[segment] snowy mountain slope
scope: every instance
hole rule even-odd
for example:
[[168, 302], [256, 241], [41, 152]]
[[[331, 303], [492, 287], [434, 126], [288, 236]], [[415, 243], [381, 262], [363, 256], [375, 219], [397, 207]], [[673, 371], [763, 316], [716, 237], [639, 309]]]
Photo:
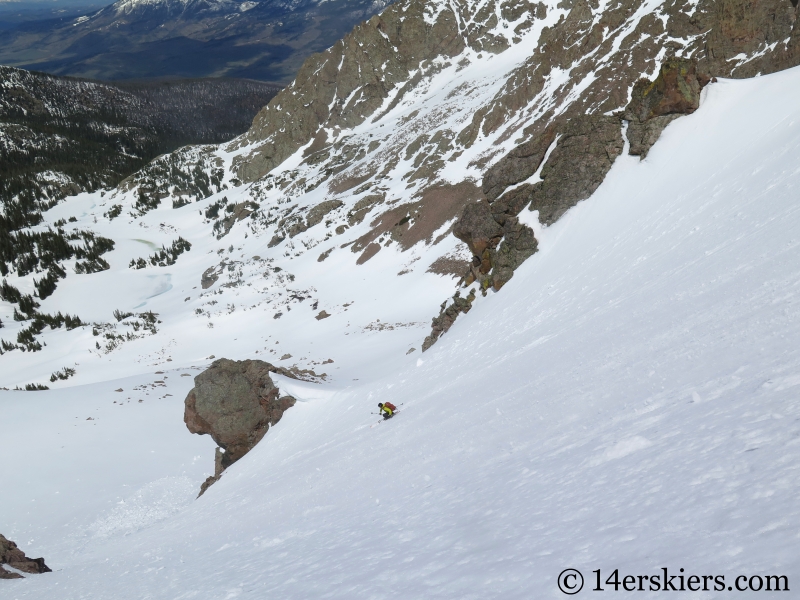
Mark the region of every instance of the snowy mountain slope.
[[[14, 598], [560, 598], [555, 577], [567, 566], [580, 569], [591, 583], [594, 568], [606, 575], [673, 573], [724, 575], [731, 586], [738, 575], [797, 575], [798, 171], [800, 108], [786, 101], [800, 86], [800, 69], [743, 81], [721, 81], [708, 87], [697, 113], [672, 122], [645, 161], [622, 154], [597, 192], [553, 225], [537, 232], [541, 248], [500, 292], [477, 302], [468, 319], [461, 320], [419, 361], [410, 360], [389, 376], [372, 375], [366, 382], [319, 386], [294, 383], [291, 392], [303, 401], [201, 498], [162, 522], [131, 532], [145, 522], [109, 505], [100, 514], [96, 503], [60, 530], [59, 537], [84, 534], [87, 523], [114, 523], [77, 550], [59, 543], [49, 528], [68, 522], [73, 506], [60, 502], [54, 492], [35, 497], [43, 516], [19, 515], [3, 526], [11, 539], [29, 539], [29, 554], [46, 556], [55, 573], [8, 583]], [[63, 390], [37, 394], [2, 392], [2, 437], [26, 444], [22, 430], [45, 406], [64, 422], [76, 413]], [[135, 487], [148, 490], [149, 463], [129, 456], [122, 445], [97, 442], [108, 469], [126, 469]], [[114, 408], [110, 383], [84, 394], [81, 416], [93, 407], [109, 411], [149, 410], [153, 399]], [[175, 446], [174, 456], [149, 481], [195, 473], [185, 468], [196, 448]], [[379, 399], [402, 405], [397, 419], [379, 423], [367, 414]], [[20, 514], [27, 490], [0, 495], [0, 515]], [[30, 444], [31, 457], [43, 463], [53, 450]], [[95, 487], [72, 488], [75, 500], [92, 497]], [[30, 467], [16, 462], [7, 467], [18, 481]], [[180, 438], [166, 425], [152, 442]], [[728, 598], [730, 593], [710, 590], [703, 597]], [[80, 461], [68, 461], [76, 475], [84, 470]], [[132, 491], [128, 499], [162, 496]], [[180, 409], [180, 395], [162, 401]]]
[[233, 12], [237, 9], [241, 3], [237, 3], [229, 0], [120, 0], [111, 5], [113, 11], [118, 14], [123, 13], [130, 13], [137, 10], [146, 10], [156, 8], [162, 8], [169, 11], [173, 11], [182, 12], [186, 10], [197, 10], [220, 11], [225, 10]]
[[[336, 365], [323, 371], [344, 381], [360, 378], [365, 367], [338, 350], [364, 344], [376, 346], [370, 367], [387, 373], [422, 343], [440, 303], [457, 291], [454, 283], [477, 257], [450, 232], [464, 207], [504, 193], [523, 194], [545, 175], [576, 120], [600, 121], [622, 151], [622, 111], [642, 74], [652, 77], [668, 51], [692, 57], [700, 79], [726, 73], [741, 76], [795, 62], [796, 9], [789, 3], [764, 3], [753, 13], [716, 11], [712, 4], [690, 5], [633, 1], [618, 6], [547, 3], [539, 5], [401, 2], [365, 22], [327, 51], [308, 60], [294, 81], [259, 114], [249, 132], [227, 146], [188, 148], [160, 158], [114, 190], [77, 197], [53, 209], [35, 232], [61, 226], [66, 235], [88, 229], [115, 241], [115, 251], [103, 255], [111, 269], [89, 275], [76, 275], [74, 258], [63, 263], [68, 276], [41, 305], [42, 312], [77, 314], [88, 326], [68, 332], [13, 319], [14, 305], [2, 303], [3, 339], [12, 346], [32, 337], [47, 345], [33, 356], [13, 349], [0, 358], [6, 367], [0, 385], [46, 384], [59, 369], [76, 368], [76, 383], [144, 372], [171, 359], [173, 366], [190, 366], [212, 354], [242, 358], [266, 355], [321, 374], [321, 363], [333, 359]], [[495, 168], [533, 143], [541, 146], [542, 156], [522, 156], [528, 163], [489, 194], [486, 183]], [[137, 314], [147, 310], [159, 314], [157, 332], [140, 330], [142, 321], [115, 321], [113, 311]], [[33, 293], [41, 273], [11, 272], [6, 280], [24, 294]], [[183, 238], [192, 248], [157, 267], [148, 258]], [[517, 229], [531, 238], [539, 223], [529, 211], [516, 214]], [[605, 174], [601, 169], [579, 192], [566, 206], [589, 196]], [[523, 86], [520, 77], [531, 72], [533, 60], [538, 74]], [[531, 254], [530, 245], [512, 267]], [[735, 52], [735, 61], [720, 58]]]

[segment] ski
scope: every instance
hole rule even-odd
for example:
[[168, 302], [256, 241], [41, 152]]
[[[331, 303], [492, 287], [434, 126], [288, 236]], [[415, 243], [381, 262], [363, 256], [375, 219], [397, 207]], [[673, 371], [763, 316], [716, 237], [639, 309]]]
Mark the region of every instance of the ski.
[[[388, 419], [383, 418], [379, 421], [370, 426], [370, 428], [372, 428], [376, 426], [381, 424], [382, 422], [387, 421], [393, 418], [401, 411], [398, 410], [393, 413], [393, 416]], [[372, 413], [370, 414], [374, 414], [376, 413]]]

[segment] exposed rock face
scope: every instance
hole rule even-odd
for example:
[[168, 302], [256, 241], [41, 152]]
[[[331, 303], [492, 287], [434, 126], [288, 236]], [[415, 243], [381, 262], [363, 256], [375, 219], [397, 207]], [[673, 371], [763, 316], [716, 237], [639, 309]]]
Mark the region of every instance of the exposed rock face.
[[664, 129], [671, 121], [683, 115], [692, 113], [699, 108], [701, 90], [709, 81], [708, 76], [698, 75], [696, 62], [688, 59], [672, 58], [663, 64], [656, 79], [652, 82], [645, 79], [639, 80], [633, 87], [631, 101], [624, 111], [624, 118], [629, 121], [627, 136], [630, 143], [630, 154], [645, 157]]
[[[466, 206], [463, 214], [454, 227], [454, 235], [467, 244], [473, 255], [472, 265], [462, 279], [463, 286], [467, 287], [477, 281], [484, 292], [490, 285], [496, 292], [510, 280], [515, 269], [530, 256], [536, 252], [538, 245], [533, 232], [527, 225], [520, 223], [516, 216], [529, 200], [526, 194], [523, 202], [496, 202], [489, 204], [486, 200]], [[434, 337], [434, 342], [448, 327]], [[525, 192], [529, 194], [530, 186], [525, 186]]]
[[293, 237], [313, 226], [319, 224], [327, 214], [342, 206], [343, 202], [339, 200], [328, 200], [317, 205], [308, 211], [305, 220], [301, 218], [288, 229], [288, 233], [289, 237]]
[[184, 420], [190, 433], [209, 434], [222, 450], [218, 449], [215, 460], [215, 475], [204, 482], [201, 494], [220, 477], [222, 471], [246, 454], [262, 439], [270, 426], [278, 422], [286, 410], [295, 404], [295, 399], [290, 396], [279, 397], [279, 391], [270, 377], [269, 372], [278, 370], [269, 363], [255, 360], [235, 361], [219, 358], [205, 371], [195, 378], [195, 386], [186, 397]]
[[503, 228], [493, 218], [491, 208], [487, 201], [482, 201], [466, 206], [462, 215], [454, 226], [453, 233], [457, 238], [466, 243], [475, 258], [474, 262], [479, 268], [481, 273], [485, 274], [489, 272], [491, 268], [490, 250], [496, 247], [503, 235]]
[[3, 568], [2, 565], [6, 564], [13, 568], [26, 573], [38, 574], [52, 571], [45, 563], [43, 558], [39, 558], [33, 559], [26, 557], [23, 551], [19, 549], [15, 543], [0, 535], [0, 579], [10, 579], [23, 578], [17, 573], [11, 572]]
[[[395, 244], [403, 252], [434, 229], [421, 224], [438, 222], [424, 215], [433, 212], [445, 216], [442, 225], [456, 219], [451, 231], [472, 250], [472, 265], [459, 283], [498, 291], [538, 246], [532, 230], [519, 217], [526, 206], [537, 212], [545, 227], [596, 190], [623, 149], [623, 121], [627, 121], [632, 154], [644, 157], [669, 121], [697, 109], [702, 85], [716, 77], [748, 77], [800, 64], [800, 23], [797, 6], [790, 0], [622, 0], [612, 3], [589, 0], [452, 0], [400, 0], [324, 52], [308, 59], [294, 80], [258, 114], [249, 132], [224, 149], [234, 154], [232, 167], [237, 183], [249, 183], [253, 199], [271, 205], [261, 224], [273, 236], [269, 247], [286, 244], [288, 258], [316, 246], [314, 222], [325, 222], [325, 242], [334, 235], [345, 237], [335, 245], [355, 252], [354, 262], [361, 265]], [[496, 79], [476, 67], [481, 55], [510, 50], [498, 64]], [[446, 321], [465, 312], [455, 305], [453, 316], [444, 308], [433, 340], [449, 327]], [[441, 201], [433, 191], [448, 189], [451, 200]], [[276, 168], [300, 149], [290, 168]]]
[[453, 303], [447, 307], [447, 302], [442, 303], [439, 315], [433, 319], [432, 326], [432, 332], [424, 341], [422, 347], [423, 353], [437, 341], [440, 336], [448, 331], [460, 314], [466, 314], [471, 308], [476, 295], [471, 291], [467, 298], [462, 298], [458, 290], [453, 298]]
[[[538, 244], [531, 229], [518, 221], [517, 216], [525, 206], [538, 211], [540, 222], [549, 226], [579, 201], [589, 198], [600, 185], [624, 146], [620, 118], [615, 116], [587, 115], [553, 123], [542, 133], [511, 151], [487, 171], [482, 185], [486, 200], [468, 205], [453, 229], [454, 235], [467, 244], [473, 255], [473, 265], [462, 281], [465, 287], [477, 281], [484, 290], [491, 286], [496, 292], [511, 279], [515, 270], [538, 249]], [[644, 156], [669, 122], [683, 114], [689, 114], [699, 107], [700, 91], [709, 78], [698, 75], [696, 62], [686, 59], [670, 59], [664, 63], [655, 81], [641, 80], [634, 87], [632, 99], [623, 115], [630, 121], [628, 135], [631, 142], [631, 154]], [[424, 352], [450, 327], [458, 315], [470, 309], [463, 299], [454, 298], [454, 302], [434, 319], [432, 332], [423, 346]], [[540, 182], [522, 183], [534, 175], [541, 167]]]
[[568, 121], [556, 146], [542, 170], [542, 181], [532, 186], [530, 210], [539, 210], [539, 221], [548, 225], [554, 222], [565, 212], [580, 201], [588, 198], [600, 185], [616, 159], [622, 152], [624, 145], [619, 117], [593, 116], [577, 117]]
[[504, 238], [492, 259], [493, 265], [491, 285], [497, 291], [510, 280], [514, 272], [520, 265], [537, 251], [538, 244], [533, 231], [527, 226], [521, 223], [514, 217], [507, 217], [504, 226]]
[[[277, 166], [298, 149], [316, 137], [320, 129], [350, 128], [363, 122], [382, 108], [384, 113], [391, 110], [433, 70], [441, 69], [429, 63], [441, 57], [456, 57], [468, 46], [477, 51], [498, 52], [509, 48], [507, 37], [497, 31], [498, 23], [495, 13], [500, 2], [492, 2], [485, 5], [463, 2], [433, 6], [424, 0], [406, 0], [389, 7], [360, 25], [325, 52], [309, 57], [290, 86], [258, 114], [248, 135], [239, 144], [258, 144], [246, 157], [237, 158], [234, 164], [240, 179], [247, 182], [256, 180]], [[516, 35], [528, 31], [542, 12], [543, 5], [524, 2], [506, 2], [502, 13], [509, 18], [516, 15]], [[382, 106], [391, 93], [393, 97], [387, 107]], [[285, 115], [291, 115], [291, 123], [286, 126]], [[425, 62], [427, 68], [418, 68]]]
[[490, 201], [496, 200], [508, 186], [524, 181], [536, 173], [548, 149], [556, 137], [558, 130], [554, 127], [550, 127], [543, 133], [520, 145], [486, 171], [483, 178], [483, 192]]
[[350, 247], [352, 252], [362, 252], [356, 264], [362, 264], [374, 256], [381, 248], [380, 242], [396, 242], [400, 249], [404, 252], [423, 240], [429, 244], [435, 244], [448, 234], [442, 234], [435, 240], [433, 236], [442, 226], [453, 220], [467, 207], [481, 197], [480, 191], [472, 181], [465, 181], [455, 185], [439, 185], [428, 188], [416, 202], [409, 203], [387, 210], [371, 221], [369, 231], [354, 241]]
[[[245, 160], [237, 161], [239, 178], [246, 182], [260, 178], [313, 138], [323, 124], [327, 127], [351, 127], [360, 123], [380, 107], [394, 85], [408, 79], [411, 70], [423, 60], [460, 54], [464, 47], [464, 39], [459, 33], [458, 24], [451, 11], [444, 11], [432, 26], [425, 26], [426, 4], [421, 0], [409, 0], [399, 9], [391, 7], [356, 27], [354, 31], [323, 53], [309, 57], [279, 102], [272, 102], [258, 114], [247, 137], [248, 142], [260, 142], [260, 146]], [[284, 130], [284, 114], [292, 114], [290, 129]]]
[[[490, 285], [497, 291], [509, 280], [518, 266], [536, 251], [537, 245], [532, 229], [518, 222], [517, 215], [527, 205], [538, 212], [542, 224], [551, 224], [576, 203], [589, 197], [597, 189], [623, 148], [620, 118], [599, 115], [576, 117], [557, 127], [553, 127], [510, 153], [489, 170], [483, 186], [488, 200], [467, 206], [453, 230], [454, 235], [467, 244], [474, 256], [472, 272], [464, 279], [465, 286], [480, 280], [484, 289]], [[536, 173], [554, 141], [555, 145], [541, 170], [540, 181], [521, 185], [502, 194], [507, 187], [524, 181]], [[481, 277], [491, 272], [491, 277]]]

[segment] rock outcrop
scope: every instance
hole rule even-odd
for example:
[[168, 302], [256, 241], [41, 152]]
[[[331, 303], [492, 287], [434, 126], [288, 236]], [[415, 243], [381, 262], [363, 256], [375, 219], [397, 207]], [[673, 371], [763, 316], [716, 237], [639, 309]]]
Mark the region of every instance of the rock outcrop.
[[423, 343], [422, 348], [423, 353], [437, 341], [440, 336], [448, 331], [460, 314], [466, 314], [471, 309], [475, 296], [473, 290], [466, 298], [462, 298], [458, 290], [453, 298], [453, 302], [448, 307], [447, 302], [442, 303], [439, 315], [433, 319], [432, 332], [426, 338]]
[[[453, 230], [454, 235], [466, 243], [473, 254], [473, 267], [464, 280], [466, 287], [478, 280], [485, 290], [490, 284], [497, 292], [512, 277], [514, 270], [536, 251], [537, 243], [531, 229], [516, 218], [524, 207], [539, 211], [539, 220], [546, 225], [553, 223], [565, 212], [580, 201], [588, 198], [600, 185], [624, 146], [619, 117], [594, 115], [577, 117], [549, 129], [529, 142], [515, 149], [490, 169], [485, 177], [483, 189], [486, 200], [467, 206]], [[538, 182], [521, 183], [536, 174], [544, 160]], [[504, 191], [517, 183], [522, 185]]]
[[488, 201], [482, 201], [466, 206], [461, 216], [454, 227], [453, 234], [467, 245], [473, 255], [473, 264], [480, 274], [488, 274], [491, 268], [491, 250], [495, 248], [502, 238], [503, 234], [503, 227], [495, 221]]
[[[534, 138], [514, 149], [487, 170], [483, 180], [484, 200], [468, 205], [453, 228], [453, 234], [467, 245], [473, 255], [472, 267], [462, 280], [464, 288], [477, 282], [484, 291], [491, 286], [496, 292], [511, 279], [515, 270], [538, 249], [538, 244], [532, 229], [519, 222], [517, 215], [526, 207], [537, 212], [542, 225], [550, 225], [575, 204], [590, 197], [601, 184], [616, 159], [623, 152], [622, 119], [629, 121], [627, 133], [630, 144], [630, 154], [644, 157], [670, 121], [698, 109], [701, 89], [710, 81], [708, 76], [699, 72], [696, 60], [672, 58], [665, 61], [654, 81], [640, 80], [634, 85], [631, 102], [619, 116], [587, 115], [558, 120]], [[459, 315], [467, 312], [472, 305], [456, 295], [451, 306], [443, 305], [440, 315], [433, 319], [432, 331], [423, 345], [424, 352], [448, 329]], [[539, 181], [532, 181], [539, 171]]]
[[706, 74], [699, 74], [696, 62], [688, 59], [672, 58], [663, 64], [656, 79], [652, 82], [646, 79], [639, 80], [633, 87], [631, 101], [623, 113], [624, 117], [629, 123], [627, 134], [630, 145], [629, 153], [644, 158], [669, 123], [683, 115], [690, 114], [699, 108], [701, 90], [711, 80]]
[[555, 148], [542, 169], [541, 181], [532, 186], [530, 210], [539, 210], [539, 219], [542, 224], [550, 225], [575, 204], [590, 197], [602, 182], [616, 159], [622, 152], [624, 146], [619, 118], [599, 115], [577, 117], [568, 121], [562, 131]]
[[43, 558], [32, 559], [27, 557], [23, 551], [12, 541], [0, 534], [0, 579], [13, 579], [22, 578], [23, 576], [17, 573], [6, 570], [2, 565], [7, 565], [15, 569], [26, 573], [35, 574], [47, 573], [52, 571], [45, 563]]
[[218, 445], [215, 457], [215, 474], [206, 480], [201, 489], [200, 495], [221, 476], [222, 472], [252, 449], [263, 437], [270, 426], [278, 422], [286, 410], [296, 403], [292, 396], [281, 396], [269, 373], [279, 370], [269, 363], [256, 360], [235, 361], [222, 358], [215, 361], [207, 370], [195, 377], [195, 387], [190, 391], [185, 400], [184, 422], [191, 433], [210, 435]]
[[[251, 129], [239, 144], [258, 144], [245, 159], [238, 157], [233, 161], [239, 177], [244, 182], [255, 181], [277, 166], [298, 149], [313, 139], [321, 128], [346, 128], [358, 125], [380, 108], [396, 84], [402, 85], [422, 61], [461, 54], [465, 46], [465, 37], [460, 33], [458, 17], [449, 7], [437, 14], [432, 25], [426, 22], [429, 12], [424, 0], [411, 0], [390, 7], [357, 26], [353, 31], [323, 53], [310, 56], [278, 102], [273, 101], [256, 116]], [[285, 128], [283, 117], [288, 114], [292, 115], [291, 127]], [[402, 98], [401, 92], [389, 110]]]
[[[571, 118], [586, 114], [608, 114], [625, 106], [631, 86], [645, 73], [656, 69], [666, 47], [670, 53], [697, 59], [705, 72], [727, 77], [749, 77], [786, 68], [799, 63], [797, 10], [792, 0], [701, 0], [696, 3], [670, 0], [648, 7], [643, 0], [622, 0], [612, 6], [598, 7], [597, 3], [580, 0], [551, 4], [497, 0], [478, 4], [462, 1], [433, 5], [420, 0], [401, 0], [362, 24], [323, 53], [309, 57], [294, 81], [258, 115], [248, 135], [236, 144], [254, 148], [234, 161], [240, 179], [248, 183], [261, 177], [313, 139], [318, 162], [331, 155], [320, 132], [351, 128], [392, 109], [429, 77], [433, 62], [455, 58], [466, 49], [494, 53], [505, 51], [538, 22], [557, 12], [559, 18], [543, 28], [539, 42], [527, 61], [514, 72], [490, 103], [479, 108], [465, 128], [453, 135], [457, 145], [440, 144], [441, 152], [471, 146], [481, 133], [486, 137], [513, 124], [506, 136], [523, 129], [528, 139], [541, 133], [560, 117]], [[571, 74], [567, 82], [551, 87], [554, 72]], [[513, 34], [503, 28], [513, 22]]]

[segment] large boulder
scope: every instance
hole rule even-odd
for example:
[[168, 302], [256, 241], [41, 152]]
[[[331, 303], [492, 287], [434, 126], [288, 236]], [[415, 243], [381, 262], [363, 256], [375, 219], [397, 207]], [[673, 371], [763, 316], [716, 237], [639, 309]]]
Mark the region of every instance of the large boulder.
[[295, 399], [290, 396], [282, 396], [270, 376], [270, 371], [279, 370], [269, 363], [257, 360], [234, 361], [223, 358], [215, 361], [207, 370], [195, 377], [195, 386], [186, 397], [184, 420], [191, 433], [210, 435], [218, 445], [215, 463], [215, 474], [206, 481], [201, 489], [201, 494], [220, 477], [224, 470], [247, 453], [263, 438], [269, 427], [279, 421], [286, 410], [295, 404]]
[[45, 563], [43, 558], [32, 559], [27, 557], [22, 550], [19, 549], [15, 543], [0, 535], [0, 579], [10, 579], [23, 578], [17, 573], [11, 572], [3, 568], [2, 565], [6, 564], [13, 568], [26, 573], [38, 574], [52, 571]]

